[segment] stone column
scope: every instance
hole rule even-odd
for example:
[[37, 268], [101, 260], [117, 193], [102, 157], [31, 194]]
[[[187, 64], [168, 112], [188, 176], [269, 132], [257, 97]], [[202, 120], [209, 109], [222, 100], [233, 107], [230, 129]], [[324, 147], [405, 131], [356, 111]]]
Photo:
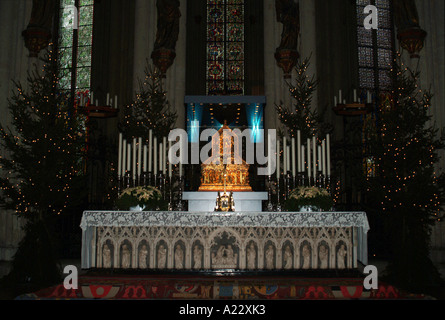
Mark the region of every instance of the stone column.
[[136, 93], [139, 89], [139, 80], [143, 81], [145, 77], [145, 69], [147, 60], [152, 65], [152, 61], [150, 57], [153, 50], [154, 42], [156, 38], [157, 22], [157, 16], [156, 1], [136, 0], [135, 3], [135, 32], [134, 45], [133, 90]]
[[167, 97], [172, 109], [177, 112], [178, 118], [175, 127], [185, 129], [185, 108], [184, 103], [186, 87], [186, 40], [187, 4], [187, 0], [180, 0], [180, 7], [181, 14], [180, 23], [180, 29], [175, 51], [176, 51], [176, 57], [174, 63], [167, 72], [166, 84], [165, 88], [167, 92]]
[[[11, 122], [11, 117], [9, 113], [7, 100], [11, 95], [11, 91], [16, 87], [11, 80], [20, 81], [26, 90], [27, 71], [31, 69], [34, 64], [40, 65], [37, 58], [29, 58], [29, 52], [26, 48], [22, 35], [22, 31], [26, 29], [31, 15], [32, 5], [32, 0], [24, 1], [4, 1], [1, 3], [0, 18], [0, 39], [2, 39], [2, 45], [0, 48], [0, 112], [1, 116], [0, 121], [4, 126], [8, 126]], [[3, 212], [0, 215], [0, 261], [11, 261], [24, 234], [22, 228], [24, 221], [16, 216], [11, 212]], [[0, 278], [9, 272], [8, 268], [4, 269], [0, 269]], [[6, 152], [0, 148], [0, 156], [7, 156]]]

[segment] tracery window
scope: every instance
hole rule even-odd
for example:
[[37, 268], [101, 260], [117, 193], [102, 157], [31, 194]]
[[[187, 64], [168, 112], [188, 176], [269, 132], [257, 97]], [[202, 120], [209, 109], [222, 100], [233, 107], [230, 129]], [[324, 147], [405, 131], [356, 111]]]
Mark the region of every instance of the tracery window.
[[[61, 78], [59, 84], [60, 89], [65, 90], [71, 90], [76, 95], [90, 90], [91, 84], [92, 51], [93, 31], [94, 0], [60, 0], [59, 27], [59, 44], [58, 49], [61, 65]], [[77, 26], [74, 20], [77, 13]]]
[[244, 41], [245, 34], [244, 21], [244, 0], [207, 0], [207, 95], [244, 95], [244, 54], [245, 50]]
[[[392, 83], [389, 72], [392, 67], [394, 51], [394, 31], [391, 4], [391, 0], [356, 0], [357, 10], [357, 36], [358, 50], [359, 72], [359, 85], [361, 90], [369, 90], [373, 92], [387, 91], [391, 88]], [[378, 9], [379, 19], [378, 30], [366, 30], [363, 23], [367, 14], [364, 13], [364, 8], [368, 5], [374, 5]]]

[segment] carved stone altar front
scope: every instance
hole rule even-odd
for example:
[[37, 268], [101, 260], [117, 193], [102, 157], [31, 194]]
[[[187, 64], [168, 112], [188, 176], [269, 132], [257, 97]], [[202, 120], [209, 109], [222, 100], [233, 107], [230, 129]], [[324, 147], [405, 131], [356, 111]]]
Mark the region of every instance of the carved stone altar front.
[[232, 214], [222, 215], [161, 212], [123, 213], [90, 213], [85, 213], [82, 225], [84, 231], [82, 259], [82, 268], [129, 269], [157, 270], [161, 269], [190, 270], [293, 270], [316, 269], [356, 269], [359, 260], [366, 264], [366, 235], [368, 228], [366, 217], [358, 213], [328, 213], [323, 217], [318, 213], [283, 213]]

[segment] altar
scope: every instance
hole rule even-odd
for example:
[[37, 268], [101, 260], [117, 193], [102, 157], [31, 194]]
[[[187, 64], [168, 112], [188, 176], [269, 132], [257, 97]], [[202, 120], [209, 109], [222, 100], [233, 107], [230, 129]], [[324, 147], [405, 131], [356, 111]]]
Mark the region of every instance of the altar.
[[369, 226], [365, 212], [314, 212], [310, 213], [272, 212], [232, 212], [228, 213], [202, 212], [138, 212], [88, 211], [83, 214], [81, 223], [82, 233], [82, 269], [171, 270], [195, 271], [204, 270], [231, 271], [290, 270], [357, 269], [359, 262], [367, 265], [367, 235]]

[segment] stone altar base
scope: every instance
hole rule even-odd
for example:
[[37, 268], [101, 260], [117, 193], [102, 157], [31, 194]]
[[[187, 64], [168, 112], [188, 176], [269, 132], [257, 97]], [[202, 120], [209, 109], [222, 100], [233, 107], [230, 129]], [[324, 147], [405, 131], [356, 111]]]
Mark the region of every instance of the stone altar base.
[[366, 235], [369, 228], [366, 214], [362, 213], [227, 213], [151, 212], [85, 212], [81, 224], [83, 230], [82, 253], [82, 269], [165, 270], [208, 270], [228, 272], [232, 271], [289, 270], [329, 270], [356, 269], [359, 261], [367, 265]]
[[[235, 212], [262, 212], [262, 202], [268, 200], [268, 192], [234, 192], [233, 194], [235, 205]], [[183, 192], [183, 200], [188, 201], [188, 212], [210, 212], [214, 211], [218, 194], [217, 192]]]

